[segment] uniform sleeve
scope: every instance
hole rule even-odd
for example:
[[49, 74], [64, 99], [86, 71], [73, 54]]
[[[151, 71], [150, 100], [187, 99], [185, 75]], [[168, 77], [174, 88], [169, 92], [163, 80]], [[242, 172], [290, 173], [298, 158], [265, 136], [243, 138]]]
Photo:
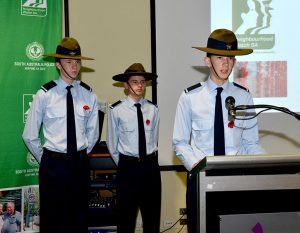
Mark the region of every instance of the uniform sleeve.
[[87, 153], [90, 153], [93, 148], [97, 142], [99, 138], [99, 125], [98, 106], [98, 100], [96, 94], [93, 93], [93, 97], [92, 95], [93, 101], [92, 110], [88, 120], [87, 122], [86, 133], [88, 142]]
[[[245, 120], [246, 125], [242, 134], [241, 144], [242, 150], [242, 154], [256, 155], [257, 154], [266, 154], [266, 152], [259, 142], [258, 125], [257, 121], [257, 117], [252, 118], [254, 119], [249, 120]], [[247, 105], [253, 105], [253, 100], [251, 95], [249, 95], [248, 101]], [[250, 115], [256, 114], [254, 110], [248, 110], [248, 113], [252, 113]]]
[[117, 148], [118, 146], [118, 142], [119, 136], [117, 120], [114, 114], [114, 113], [113, 109], [109, 108], [108, 113], [107, 135], [106, 143], [107, 143], [109, 151], [115, 163], [118, 165], [119, 159], [119, 152]]
[[198, 161], [198, 160], [194, 154], [193, 150], [190, 144], [191, 133], [192, 125], [192, 121], [191, 110], [188, 98], [186, 94], [182, 93], [179, 99], [176, 111], [175, 118], [173, 133], [173, 149], [178, 157], [182, 162], [186, 169], [190, 171], [193, 167]]
[[35, 96], [32, 103], [31, 104], [28, 116], [25, 125], [22, 137], [28, 149], [38, 162], [40, 163], [43, 152], [43, 147], [42, 149], [41, 141], [39, 135], [42, 121], [44, 112], [43, 107], [46, 104], [42, 103], [45, 101], [44, 94], [42, 90], [39, 90]]

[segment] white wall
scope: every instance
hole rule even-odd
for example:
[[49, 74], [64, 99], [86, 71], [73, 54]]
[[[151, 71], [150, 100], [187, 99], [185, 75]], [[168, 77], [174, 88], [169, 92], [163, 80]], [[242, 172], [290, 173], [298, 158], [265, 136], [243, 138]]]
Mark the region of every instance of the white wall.
[[[83, 65], [87, 67], [82, 71], [82, 80], [90, 85], [97, 94], [100, 101], [109, 103], [113, 103], [120, 99], [124, 98], [123, 86], [116, 86], [116, 82], [112, 80], [112, 76], [116, 74], [123, 73], [127, 67], [136, 62], [142, 63], [147, 71], [151, 71], [151, 67], [150, 12], [149, 8], [150, 4], [148, 1], [132, 0], [120, 1], [105, 1], [89, 0], [88, 2], [80, 0], [71, 0], [69, 3], [70, 36], [75, 37], [79, 42], [82, 48], [82, 53], [95, 59], [95, 61], [83, 61]], [[151, 99], [151, 86], [146, 89], [146, 98]], [[102, 140], [106, 139], [106, 121], [102, 135]]]

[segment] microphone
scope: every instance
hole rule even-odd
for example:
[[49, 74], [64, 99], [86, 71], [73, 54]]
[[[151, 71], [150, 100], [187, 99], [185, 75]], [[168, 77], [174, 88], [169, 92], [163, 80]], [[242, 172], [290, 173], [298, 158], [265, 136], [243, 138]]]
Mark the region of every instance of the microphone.
[[225, 100], [225, 106], [228, 111], [228, 121], [233, 122], [235, 118], [236, 114], [235, 107], [235, 101], [234, 97], [230, 96], [228, 96]]

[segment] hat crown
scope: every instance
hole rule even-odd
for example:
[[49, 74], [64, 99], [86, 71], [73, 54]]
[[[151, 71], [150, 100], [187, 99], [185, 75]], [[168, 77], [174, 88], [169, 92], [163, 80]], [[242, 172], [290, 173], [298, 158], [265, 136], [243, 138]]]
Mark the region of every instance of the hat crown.
[[237, 39], [235, 35], [232, 31], [225, 29], [218, 29], [214, 31], [213, 31], [208, 39], [207, 44], [207, 48], [222, 50], [226, 50], [228, 51], [233, 50], [237, 50], [238, 48], [238, 44]]
[[57, 46], [56, 53], [62, 55], [67, 55], [72, 57], [73, 56], [80, 56], [81, 54], [81, 49], [79, 44], [77, 40], [73, 38], [69, 37], [65, 37], [67, 38], [62, 39], [61, 43]]
[[213, 31], [210, 36], [209, 38], [224, 42], [231, 43], [235, 41], [237, 41], [237, 39], [235, 35], [232, 31], [225, 29], [218, 29], [214, 31]]
[[72, 59], [95, 60], [92, 58], [86, 57], [81, 55], [81, 49], [79, 44], [77, 40], [71, 37], [66, 37], [62, 39], [59, 45], [58, 45], [56, 49], [56, 53], [54, 53], [44, 54], [43, 56], [56, 58], [57, 59]]
[[126, 69], [124, 73], [139, 73], [143, 72], [141, 73], [145, 72], [145, 70], [142, 64], [140, 63], [135, 63], [133, 64]]
[[142, 76], [144, 77], [146, 81], [155, 79], [157, 78], [157, 74], [148, 72], [146, 72], [142, 64], [140, 63], [134, 63], [128, 67], [124, 72], [125, 73], [118, 74], [113, 76], [113, 80], [123, 82], [127, 82], [130, 77], [133, 76]]
[[74, 50], [80, 48], [80, 46], [77, 40], [71, 37], [67, 37], [63, 38], [59, 45], [62, 47], [72, 50]]
[[230, 56], [245, 55], [249, 54], [253, 52], [253, 50], [249, 48], [245, 48], [239, 49], [238, 46], [238, 42], [235, 34], [231, 31], [227, 29], [215, 29], [210, 35], [207, 41], [207, 47], [192, 47], [210, 54], [225, 56]]

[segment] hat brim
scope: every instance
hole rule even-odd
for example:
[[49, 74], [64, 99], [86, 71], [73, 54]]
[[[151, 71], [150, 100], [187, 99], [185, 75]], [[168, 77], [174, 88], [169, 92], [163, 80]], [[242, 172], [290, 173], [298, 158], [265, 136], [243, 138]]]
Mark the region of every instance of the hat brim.
[[113, 76], [112, 79], [116, 81], [123, 82], [127, 82], [130, 77], [133, 76], [142, 76], [144, 77], [146, 81], [152, 80], [157, 78], [158, 76], [157, 74], [146, 72], [127, 72], [129, 73], [124, 73]]
[[228, 50], [221, 50], [209, 48], [203, 47], [191, 47], [208, 53], [209, 53], [217, 55], [228, 56], [238, 56], [251, 54], [254, 51], [251, 49], [246, 49]]
[[54, 53], [52, 54], [44, 54], [43, 56], [56, 58], [63, 59], [68, 59], [83, 60], [93, 60], [95, 59], [83, 56], [79, 55], [81, 56], [75, 56], [63, 55]]

